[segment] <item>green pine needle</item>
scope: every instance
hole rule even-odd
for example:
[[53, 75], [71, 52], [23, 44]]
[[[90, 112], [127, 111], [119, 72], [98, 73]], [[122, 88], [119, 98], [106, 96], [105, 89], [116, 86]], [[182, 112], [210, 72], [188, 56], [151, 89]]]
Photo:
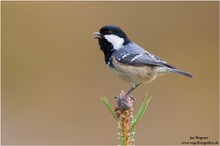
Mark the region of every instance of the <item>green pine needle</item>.
[[101, 99], [109, 110], [113, 116], [117, 121], [118, 122], [120, 122], [121, 124], [121, 122], [117, 117], [114, 112], [114, 111], [109, 102], [105, 97], [102, 97]]
[[151, 96], [146, 102], [147, 95], [146, 95], [143, 100], [141, 105], [136, 115], [133, 120], [134, 121], [132, 125], [131, 126], [131, 131], [135, 131], [135, 128], [137, 124], [140, 120], [144, 114], [148, 105], [150, 101], [153, 97]]

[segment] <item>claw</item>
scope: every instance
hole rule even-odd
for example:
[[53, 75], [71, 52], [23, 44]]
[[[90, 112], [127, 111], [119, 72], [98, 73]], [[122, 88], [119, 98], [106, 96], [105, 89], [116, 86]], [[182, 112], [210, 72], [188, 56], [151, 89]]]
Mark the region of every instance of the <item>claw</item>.
[[117, 104], [120, 110], [121, 109], [126, 110], [132, 108], [134, 104], [135, 100], [136, 101], [134, 97], [129, 95], [126, 96], [123, 90], [118, 97], [117, 95], [115, 98], [117, 103]]
[[129, 95], [130, 98], [135, 102], [136, 102], [136, 100], [134, 96]]

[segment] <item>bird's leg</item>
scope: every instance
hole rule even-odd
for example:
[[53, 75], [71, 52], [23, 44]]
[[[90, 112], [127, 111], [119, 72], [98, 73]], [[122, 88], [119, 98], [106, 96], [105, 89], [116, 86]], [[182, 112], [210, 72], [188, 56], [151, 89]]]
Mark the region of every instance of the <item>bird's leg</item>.
[[131, 107], [129, 107], [129, 102], [131, 102], [130, 100], [131, 98], [132, 102], [134, 102], [136, 101], [134, 97], [129, 95], [134, 89], [140, 85], [140, 84], [136, 85], [132, 85], [132, 86], [128, 91], [128, 92], [123, 95], [119, 95], [121, 96], [119, 97], [116, 96], [116, 99], [118, 100], [116, 100], [119, 107], [119, 108], [123, 109], [127, 109]]
[[[127, 93], [125, 93], [124, 97], [121, 99], [123, 100], [136, 88], [141, 84], [136, 84], [138, 85], [131, 85], [133, 86], [129, 89]], [[135, 102], [135, 99], [132, 95], [131, 97]]]

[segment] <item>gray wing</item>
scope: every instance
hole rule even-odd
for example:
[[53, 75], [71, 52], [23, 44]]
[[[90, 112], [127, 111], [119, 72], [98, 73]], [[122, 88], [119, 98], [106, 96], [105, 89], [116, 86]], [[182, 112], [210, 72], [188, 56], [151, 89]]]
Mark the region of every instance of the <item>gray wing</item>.
[[165, 61], [164, 61], [158, 57], [154, 55], [146, 53], [141, 53], [139, 54], [129, 54], [125, 56], [121, 56], [121, 58], [116, 58], [118, 62], [131, 65], [140, 66], [147, 65], [158, 66], [162, 66], [160, 67], [165, 66], [171, 68], [175, 68], [175, 67], [169, 64]]
[[118, 50], [117, 55], [114, 55], [115, 58], [118, 62], [130, 65], [139, 66], [149, 65], [156, 66], [161, 66], [161, 67], [165, 66], [169, 68], [173, 68], [174, 69], [175, 67], [169, 64], [165, 61], [154, 55], [148, 52], [139, 46], [133, 43], [131, 44], [124, 47], [126, 48], [120, 49]]

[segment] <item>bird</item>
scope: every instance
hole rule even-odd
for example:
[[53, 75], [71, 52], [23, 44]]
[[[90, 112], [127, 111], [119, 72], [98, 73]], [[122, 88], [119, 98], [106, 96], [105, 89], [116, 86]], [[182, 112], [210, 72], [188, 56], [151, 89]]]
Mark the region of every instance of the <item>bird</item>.
[[[188, 73], [177, 68], [153, 54], [149, 52], [130, 40], [126, 34], [119, 26], [113, 25], [105, 25], [97, 32], [93, 32], [93, 38], [98, 39], [98, 42], [100, 49], [104, 54], [105, 63], [108, 67], [112, 71], [123, 80], [131, 84], [131, 88], [124, 94], [123, 98], [121, 98], [120, 102], [124, 102], [126, 97], [136, 88], [143, 83], [149, 83], [156, 79], [156, 77], [162, 75], [166, 73], [173, 73], [182, 75], [190, 78], [194, 78], [193, 74]], [[127, 108], [125, 102], [122, 108]]]

